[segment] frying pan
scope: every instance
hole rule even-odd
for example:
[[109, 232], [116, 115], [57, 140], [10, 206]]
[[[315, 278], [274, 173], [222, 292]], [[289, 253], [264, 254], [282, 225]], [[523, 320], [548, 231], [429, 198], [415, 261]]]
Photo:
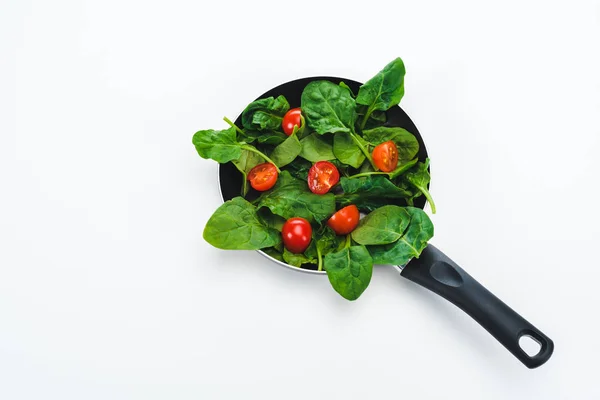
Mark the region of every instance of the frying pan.
[[[461, 309], [469, 315], [492, 335], [508, 350], [528, 368], [535, 368], [545, 363], [553, 353], [554, 345], [552, 340], [489, 291], [436, 247], [429, 243], [418, 259], [414, 258], [403, 266], [396, 266], [402, 276], [420, 285], [441, 296]], [[352, 80], [335, 77], [310, 77], [287, 82], [268, 91], [258, 98], [283, 95], [287, 98], [291, 107], [299, 107], [301, 102], [301, 94], [307, 84], [316, 80], [328, 80], [335, 83], [344, 82], [351, 88], [353, 92], [357, 93], [361, 83]], [[239, 195], [243, 177], [231, 162], [219, 165], [219, 184], [223, 202]], [[422, 137], [414, 124], [408, 116], [398, 105], [387, 111], [387, 126], [400, 126], [413, 133], [419, 143], [418, 159], [423, 162], [428, 156]], [[539, 344], [540, 348], [537, 354], [530, 356], [521, 348], [519, 341], [523, 336], [527, 336]], [[261, 254], [277, 264], [299, 271], [315, 274], [326, 275], [326, 271], [319, 271], [315, 269], [294, 267], [273, 258], [259, 250]], [[423, 195], [414, 201], [414, 207], [424, 208], [426, 201]], [[241, 126], [241, 114], [235, 121], [236, 125]]]

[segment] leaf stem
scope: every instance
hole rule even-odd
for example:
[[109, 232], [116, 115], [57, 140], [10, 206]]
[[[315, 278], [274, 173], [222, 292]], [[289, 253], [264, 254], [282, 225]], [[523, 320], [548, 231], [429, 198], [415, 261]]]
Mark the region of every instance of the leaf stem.
[[370, 153], [369, 153], [368, 149], [365, 148], [358, 137], [357, 137], [355, 133], [351, 132], [350, 131], [350, 135], [356, 144], [360, 149], [373, 167], [376, 171], [378, 169], [374, 163]]
[[232, 127], [234, 127], [238, 133], [239, 133], [243, 135], [245, 134], [243, 130], [242, 130], [238, 127], [230, 120], [226, 117], [223, 117], [223, 120]]
[[279, 174], [281, 171], [277, 165], [268, 157], [264, 154], [254, 147], [250, 145], [245, 144], [241, 146], [241, 148], [255, 153], [262, 157], [265, 160], [270, 163], [274, 165]]
[[344, 248], [349, 248], [351, 244], [351, 236], [349, 233], [346, 237], [346, 240]]
[[370, 105], [365, 114], [360, 126], [361, 131], [363, 130], [370, 116], [374, 110], [372, 108]]
[[318, 271], [322, 271], [323, 267], [323, 262], [321, 252], [318, 246], [316, 246], [317, 250], [318, 264]]
[[431, 208], [432, 214], [434, 214], [436, 213], [436, 209], [435, 204], [429, 192], [426, 187], [416, 186], [423, 194], [426, 198], [429, 203]]
[[356, 178], [369, 176], [374, 175], [389, 175], [389, 173], [378, 171], [368, 171], [370, 172], [365, 172], [353, 175], [348, 177], [350, 179]]

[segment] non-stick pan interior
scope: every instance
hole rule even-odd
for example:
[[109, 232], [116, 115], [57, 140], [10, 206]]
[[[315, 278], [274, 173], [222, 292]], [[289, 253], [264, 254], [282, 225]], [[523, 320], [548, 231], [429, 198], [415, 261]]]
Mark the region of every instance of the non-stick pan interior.
[[[295, 80], [285, 83], [274, 88], [259, 96], [256, 100], [272, 96], [275, 97], [281, 95], [285, 96], [289, 103], [291, 108], [300, 107], [301, 103], [301, 95], [303, 90], [308, 83], [319, 80], [328, 80], [337, 84], [342, 81], [348, 85], [354, 93], [358, 93], [361, 83], [352, 80], [335, 77], [312, 77]], [[243, 176], [231, 162], [219, 165], [219, 181], [221, 193], [224, 202], [240, 195]], [[412, 133], [416, 138], [419, 144], [419, 150], [418, 157], [420, 161], [424, 161], [427, 157], [427, 151], [422, 138], [418, 130], [412, 121], [408, 116], [398, 105], [387, 111], [387, 121], [385, 126], [392, 126], [401, 127]], [[297, 270], [304, 270], [307, 272], [316, 272], [316, 266], [310, 266], [304, 269], [300, 269], [280, 262], [259, 251], [262, 254], [275, 262]], [[426, 199], [422, 196], [414, 201], [414, 206], [421, 208], [425, 207]], [[241, 112], [236, 119], [235, 124], [241, 127]]]

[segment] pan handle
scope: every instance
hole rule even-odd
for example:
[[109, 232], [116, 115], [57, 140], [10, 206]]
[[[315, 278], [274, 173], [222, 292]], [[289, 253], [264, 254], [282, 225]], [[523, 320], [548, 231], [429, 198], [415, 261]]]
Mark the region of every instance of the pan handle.
[[[528, 368], [535, 368], [545, 363], [553, 353], [554, 346], [553, 341], [534, 326], [523, 318], [489, 291], [433, 245], [429, 244], [423, 251], [418, 259], [411, 260], [402, 271], [402, 276], [436, 293], [460, 308], [469, 315], [491, 334]], [[534, 356], [530, 356], [519, 346], [519, 339], [523, 336], [529, 336], [541, 345], [539, 352]]]

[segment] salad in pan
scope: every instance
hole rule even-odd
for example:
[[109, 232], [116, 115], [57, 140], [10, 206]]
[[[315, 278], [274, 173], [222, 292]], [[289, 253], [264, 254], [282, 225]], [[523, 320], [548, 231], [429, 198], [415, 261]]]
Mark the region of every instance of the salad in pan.
[[433, 234], [433, 225], [425, 211], [412, 205], [417, 198], [424, 196], [435, 214], [435, 205], [428, 191], [429, 178], [428, 159], [421, 163], [418, 159], [419, 143], [413, 134], [400, 127], [386, 125], [386, 111], [399, 104], [404, 94], [405, 67], [401, 58], [395, 58], [355, 93], [344, 83], [337, 84], [324, 80], [310, 82], [303, 90], [299, 107], [292, 108], [284, 96], [263, 98], [249, 104], [242, 113], [240, 127], [224, 117], [229, 127], [222, 130], [200, 130], [193, 135], [193, 143], [200, 157], [223, 163], [233, 163], [244, 177], [239, 196], [227, 201], [216, 210], [206, 224], [203, 235], [206, 241], [218, 249], [237, 250], [261, 250], [272, 257], [295, 267], [325, 270], [332, 286], [340, 295], [349, 300], [356, 300], [369, 285], [374, 264], [402, 265], [419, 256]]

